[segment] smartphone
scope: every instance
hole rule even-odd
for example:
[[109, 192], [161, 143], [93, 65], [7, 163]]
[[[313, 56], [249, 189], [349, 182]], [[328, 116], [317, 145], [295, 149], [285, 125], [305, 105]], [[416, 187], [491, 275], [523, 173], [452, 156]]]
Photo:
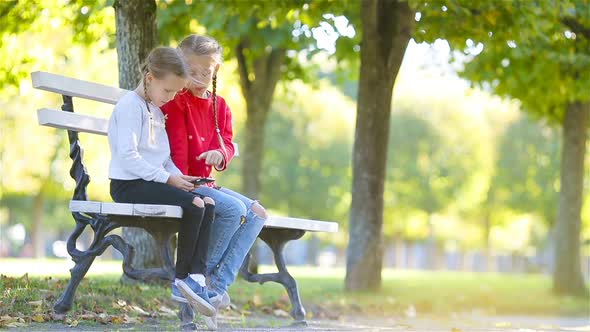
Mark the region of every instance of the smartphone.
[[198, 178], [192, 182], [193, 184], [198, 185], [202, 185], [208, 183], [214, 182], [216, 180], [213, 178], [208, 177], [204, 178]]

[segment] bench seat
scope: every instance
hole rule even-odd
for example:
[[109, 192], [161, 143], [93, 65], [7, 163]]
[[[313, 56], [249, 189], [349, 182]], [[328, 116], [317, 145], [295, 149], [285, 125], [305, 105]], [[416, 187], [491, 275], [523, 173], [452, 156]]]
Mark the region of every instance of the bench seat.
[[[107, 202], [89, 201], [71, 200], [69, 206], [71, 212], [90, 213], [110, 215], [146, 217], [173, 218], [182, 218], [182, 210], [179, 206], [163, 205], [141, 204], [117, 203]], [[330, 222], [313, 220], [278, 216], [269, 216], [266, 221], [264, 227], [267, 228], [281, 228], [296, 229], [313, 232], [325, 232], [334, 233], [338, 231], [338, 224], [334, 222]]]

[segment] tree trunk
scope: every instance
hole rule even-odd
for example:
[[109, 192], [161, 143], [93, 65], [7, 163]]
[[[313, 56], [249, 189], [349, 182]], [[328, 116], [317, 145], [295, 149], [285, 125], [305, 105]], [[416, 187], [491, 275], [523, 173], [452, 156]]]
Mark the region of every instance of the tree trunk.
[[34, 258], [41, 258], [45, 257], [45, 250], [43, 232], [44, 203], [44, 195], [42, 190], [36, 195], [34, 196], [33, 201], [31, 232], [32, 249]]
[[563, 141], [561, 169], [561, 186], [556, 227], [555, 266], [553, 274], [553, 289], [557, 294], [580, 295], [587, 295], [588, 291], [585, 286], [582, 275], [580, 263], [580, 241], [581, 213], [584, 177], [584, 162], [587, 138], [588, 124], [590, 116], [590, 103], [572, 103], [567, 106], [563, 124]]
[[[116, 0], [114, 4], [116, 19], [116, 37], [119, 71], [119, 84], [120, 88], [131, 90], [135, 88], [141, 79], [140, 67], [151, 50], [157, 44], [156, 5], [155, 0]], [[159, 262], [159, 257], [154, 240], [144, 229], [124, 227], [122, 233], [125, 240], [135, 248], [134, 267], [139, 268], [158, 266]]]
[[345, 288], [349, 290], [374, 289], [380, 288], [383, 251], [382, 238], [383, 195], [393, 86], [412, 32], [414, 21], [414, 14], [406, 2], [379, 0], [362, 1], [361, 13], [362, 27], [361, 59], [358, 102], [353, 157], [353, 176], [349, 239], [347, 254], [347, 268]]
[[116, 0], [113, 5], [115, 9], [116, 19], [116, 39], [118, 59], [119, 79], [119, 84], [120, 88], [132, 90], [136, 88], [141, 78], [140, 68], [149, 53], [157, 44], [156, 7], [155, 0]]
[[490, 272], [495, 270], [492, 260], [491, 243], [490, 239], [491, 231], [491, 219], [490, 210], [488, 207], [485, 213], [483, 223], [483, 230], [484, 250], [486, 265], [486, 271]]
[[[264, 142], [265, 126], [268, 116], [270, 105], [262, 105], [254, 100], [246, 100], [247, 106], [247, 116], [245, 130], [245, 153], [241, 154], [243, 160], [242, 165], [243, 169], [242, 176], [242, 191], [248, 197], [255, 199], [259, 198], [260, 190], [260, 175], [262, 167], [262, 161], [264, 154]], [[254, 96], [252, 99], [259, 98]]]
[[[248, 48], [248, 41], [245, 37], [236, 48], [241, 90], [246, 102], [247, 114], [245, 132], [245, 144], [244, 153], [240, 154], [243, 159], [242, 166], [242, 193], [253, 199], [258, 199], [260, 192], [260, 176], [264, 153], [264, 140], [266, 123], [270, 110], [275, 89], [280, 78], [281, 68], [286, 51], [282, 49], [274, 49], [249, 62], [244, 51]], [[250, 251], [251, 258], [249, 264], [249, 270], [254, 273], [258, 273], [258, 254], [255, 243]]]
[[238, 45], [236, 49], [240, 79], [241, 90], [246, 102], [247, 114], [245, 133], [245, 147], [244, 152], [241, 156], [243, 160], [242, 165], [242, 193], [251, 198], [256, 199], [260, 193], [260, 175], [264, 153], [264, 144], [265, 128], [272, 102], [273, 95], [280, 77], [282, 64], [286, 53], [284, 49], [272, 49], [252, 61], [247, 59], [244, 51], [248, 48], [248, 42], [245, 38]]

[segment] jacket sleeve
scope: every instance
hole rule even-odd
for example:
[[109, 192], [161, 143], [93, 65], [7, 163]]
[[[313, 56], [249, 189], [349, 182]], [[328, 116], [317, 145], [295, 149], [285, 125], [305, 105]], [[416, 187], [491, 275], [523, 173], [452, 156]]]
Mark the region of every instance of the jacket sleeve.
[[222, 103], [224, 110], [224, 122], [220, 125], [224, 126], [220, 130], [221, 134], [225, 147], [225, 151], [220, 147], [219, 151], [223, 154], [224, 160], [220, 167], [214, 167], [218, 171], [224, 171], [233, 158], [235, 154], [235, 149], [234, 145], [232, 141], [233, 137], [233, 127], [231, 110], [230, 109], [225, 102]]
[[166, 125], [166, 129], [170, 146], [172, 160], [175, 166], [184, 174], [188, 174], [189, 165], [188, 160], [188, 135], [186, 121], [186, 110], [182, 107], [180, 102], [176, 99], [175, 99], [162, 106], [163, 113], [167, 116]]

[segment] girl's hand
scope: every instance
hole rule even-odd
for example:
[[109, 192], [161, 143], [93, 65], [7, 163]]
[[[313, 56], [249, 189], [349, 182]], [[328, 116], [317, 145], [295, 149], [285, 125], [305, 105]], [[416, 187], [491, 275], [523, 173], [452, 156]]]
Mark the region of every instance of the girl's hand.
[[180, 177], [186, 181], [190, 182], [193, 186], [194, 187], [190, 190], [193, 190], [201, 186], [194, 183], [198, 178], [198, 177], [191, 176], [185, 175], [180, 175]]
[[219, 167], [222, 165], [223, 161], [223, 156], [221, 152], [217, 150], [211, 150], [203, 153], [197, 157], [197, 160], [200, 160], [205, 159], [205, 163], [209, 165], [211, 165]]
[[168, 179], [167, 184], [187, 192], [193, 190], [195, 187], [195, 185], [186, 179], [190, 180], [191, 177], [183, 175], [171, 175]]

